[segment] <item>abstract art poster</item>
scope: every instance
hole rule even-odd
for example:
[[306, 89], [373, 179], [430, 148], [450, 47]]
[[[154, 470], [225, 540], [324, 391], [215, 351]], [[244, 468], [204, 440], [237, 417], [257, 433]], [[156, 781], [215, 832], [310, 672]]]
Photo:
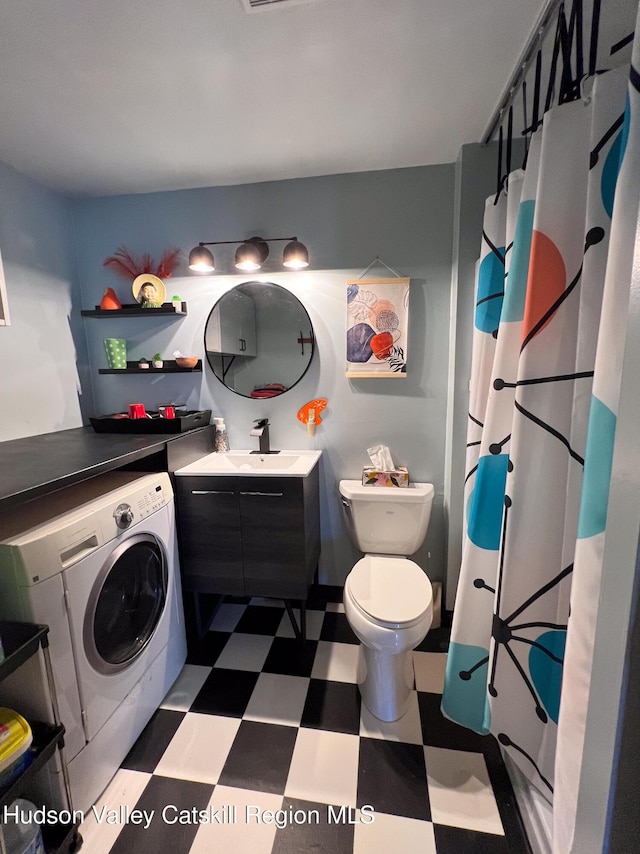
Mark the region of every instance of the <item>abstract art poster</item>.
[[347, 284], [346, 376], [350, 378], [385, 377], [406, 377], [409, 287], [410, 279], [392, 278], [349, 280]]

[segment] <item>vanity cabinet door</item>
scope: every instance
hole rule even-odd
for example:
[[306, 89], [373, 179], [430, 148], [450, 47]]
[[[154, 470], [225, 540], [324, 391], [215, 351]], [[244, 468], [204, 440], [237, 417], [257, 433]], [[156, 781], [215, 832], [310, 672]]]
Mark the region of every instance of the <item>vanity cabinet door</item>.
[[243, 304], [239, 319], [238, 341], [240, 354], [244, 356], [256, 356], [257, 352], [255, 307], [252, 300], [248, 300], [247, 303]]
[[177, 516], [182, 577], [185, 590], [203, 593], [238, 595], [244, 594], [240, 516], [238, 498], [238, 479], [233, 477], [196, 477], [175, 477], [176, 486]]
[[285, 598], [306, 598], [307, 592], [304, 540], [305, 518], [303, 488], [303, 478], [240, 478], [240, 510], [242, 533], [244, 576], [247, 595], [280, 597]]
[[212, 313], [214, 317], [207, 324], [207, 349], [213, 352], [219, 352], [230, 355], [256, 356], [256, 337], [255, 304], [251, 298], [238, 292], [229, 293], [223, 303]]

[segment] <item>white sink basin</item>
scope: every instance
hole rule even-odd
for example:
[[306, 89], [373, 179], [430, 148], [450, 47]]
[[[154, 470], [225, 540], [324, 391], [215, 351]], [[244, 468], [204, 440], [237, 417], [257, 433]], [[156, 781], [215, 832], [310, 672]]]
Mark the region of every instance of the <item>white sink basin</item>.
[[321, 451], [299, 450], [301, 451], [285, 450], [275, 454], [250, 453], [247, 449], [223, 453], [211, 453], [176, 471], [175, 476], [213, 475], [218, 474], [242, 476], [242, 475], [304, 477], [309, 474], [321, 456]]
[[234, 466], [240, 469], [251, 470], [255, 469], [276, 468], [280, 471], [288, 469], [295, 464], [299, 462], [301, 456], [287, 454], [265, 455], [246, 453], [239, 453], [235, 454], [229, 453], [227, 456], [229, 462]]

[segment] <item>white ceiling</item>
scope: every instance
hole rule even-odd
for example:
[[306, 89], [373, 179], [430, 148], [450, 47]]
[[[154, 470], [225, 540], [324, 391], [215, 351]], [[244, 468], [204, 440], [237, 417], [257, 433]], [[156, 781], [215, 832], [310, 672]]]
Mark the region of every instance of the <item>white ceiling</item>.
[[167, 190], [452, 162], [463, 143], [478, 142], [544, 4], [544, 0], [317, 0], [247, 15], [239, 0], [0, 0], [0, 160], [54, 189], [94, 195]]

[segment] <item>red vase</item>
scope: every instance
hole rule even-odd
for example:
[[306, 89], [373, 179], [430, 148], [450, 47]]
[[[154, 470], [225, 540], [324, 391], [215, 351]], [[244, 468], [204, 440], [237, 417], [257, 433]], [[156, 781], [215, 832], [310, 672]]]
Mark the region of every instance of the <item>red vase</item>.
[[100, 302], [100, 308], [104, 310], [113, 310], [120, 309], [122, 306], [114, 290], [110, 287], [105, 290], [102, 298]]

